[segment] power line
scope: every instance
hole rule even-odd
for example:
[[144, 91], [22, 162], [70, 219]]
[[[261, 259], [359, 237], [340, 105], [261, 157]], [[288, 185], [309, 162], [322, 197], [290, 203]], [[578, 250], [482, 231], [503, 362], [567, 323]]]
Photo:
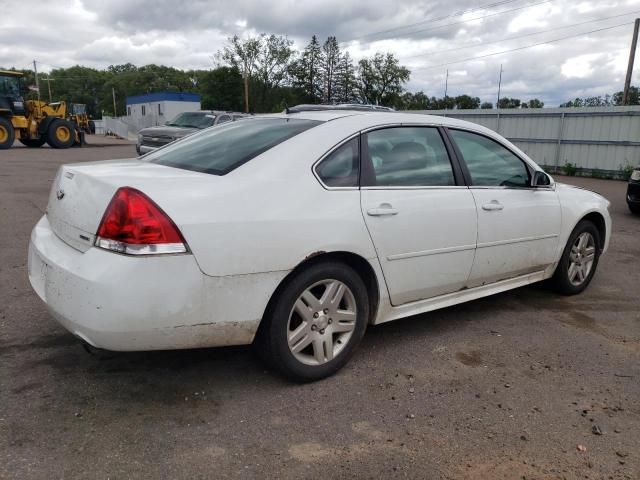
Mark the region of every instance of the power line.
[[432, 18], [411, 24], [404, 25], [388, 29], [370, 33], [351, 38], [350, 39], [339, 43], [347, 43], [359, 39], [403, 29], [413, 27], [427, 23], [434, 23], [438, 21], [462, 15], [476, 11], [494, 7], [520, 0], [503, 0], [501, 1], [480, 6], [439, 17]]
[[[400, 35], [412, 35], [418, 33], [422, 33], [437, 30], [448, 27], [467, 23], [473, 21], [484, 19], [529, 8], [554, 1], [555, 0], [544, 0], [531, 4], [497, 12], [463, 20], [433, 27], [404, 32]], [[361, 43], [371, 43], [382, 40], [396, 37], [385, 37], [368, 41]]]
[[628, 22], [626, 23], [620, 24], [571, 35], [529, 45], [520, 47], [487, 54], [458, 60], [429, 66], [415, 68], [413, 71], [426, 70], [465, 62], [475, 60], [486, 58], [492, 56], [518, 51], [539, 46], [553, 43], [589, 34], [621, 27], [624, 26], [630, 25], [634, 22]]
[[[549, 29], [516, 36], [508, 37], [495, 41], [478, 43], [471, 43], [445, 50], [438, 49], [436, 53], [439, 54], [452, 52], [469, 48], [480, 47], [500, 43], [506, 41], [514, 40], [551, 32], [565, 29], [591, 23], [598, 22], [633, 14], [640, 13], [640, 9], [635, 11], [629, 12], [622, 14], [596, 19], [594, 19], [572, 24]], [[430, 52], [397, 58], [400, 60], [405, 60], [425, 56], [433, 55], [435, 52]]]

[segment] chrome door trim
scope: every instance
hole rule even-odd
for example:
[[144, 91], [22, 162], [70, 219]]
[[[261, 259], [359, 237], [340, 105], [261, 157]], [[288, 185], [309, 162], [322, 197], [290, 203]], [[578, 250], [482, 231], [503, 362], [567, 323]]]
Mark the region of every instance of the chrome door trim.
[[436, 249], [398, 254], [388, 256], [385, 258], [389, 261], [425, 256], [441, 254], [446, 253], [451, 253], [461, 251], [466, 251], [475, 249], [477, 245], [464, 245], [460, 246], [452, 247], [447, 247]]
[[545, 235], [528, 237], [523, 237], [514, 239], [502, 240], [490, 242], [479, 243], [476, 248], [484, 248], [496, 246], [527, 242], [547, 239], [556, 238], [560, 235], [557, 234], [549, 234]]

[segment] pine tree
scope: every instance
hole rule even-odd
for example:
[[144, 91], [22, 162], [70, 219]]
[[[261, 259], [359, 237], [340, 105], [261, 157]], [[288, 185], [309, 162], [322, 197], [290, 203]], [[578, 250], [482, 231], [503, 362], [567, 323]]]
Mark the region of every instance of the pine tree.
[[316, 35], [313, 35], [310, 42], [305, 48], [300, 57], [291, 69], [293, 80], [293, 85], [303, 91], [309, 102], [313, 103], [317, 103], [321, 100], [322, 94], [322, 84], [320, 60], [322, 54], [321, 47], [317, 39]]
[[348, 52], [345, 52], [340, 58], [336, 75], [336, 82], [337, 86], [336, 95], [336, 101], [340, 103], [353, 103], [357, 97], [356, 86], [355, 67], [351, 58]]
[[335, 36], [329, 36], [323, 45], [320, 59], [322, 83], [322, 100], [327, 103], [334, 103], [336, 99], [336, 86], [337, 74], [340, 58], [340, 51], [338, 43]]

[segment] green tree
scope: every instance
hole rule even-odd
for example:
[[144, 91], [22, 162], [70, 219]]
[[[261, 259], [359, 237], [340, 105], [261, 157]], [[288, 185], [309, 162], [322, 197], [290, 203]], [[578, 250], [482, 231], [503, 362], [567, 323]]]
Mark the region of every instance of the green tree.
[[480, 98], [476, 97], [472, 97], [466, 94], [455, 97], [455, 107], [458, 109], [478, 109], [481, 103]]
[[519, 108], [521, 105], [521, 100], [516, 98], [512, 98], [504, 97], [499, 100], [497, 107], [503, 109], [512, 109]]
[[543, 108], [545, 103], [535, 97], [534, 99], [532, 99], [527, 102], [523, 102], [522, 107], [523, 108]]
[[322, 85], [320, 59], [322, 54], [320, 45], [315, 34], [313, 35], [308, 45], [306, 46], [299, 59], [293, 63], [290, 70], [292, 75], [292, 80], [293, 86], [298, 88], [303, 92], [305, 97], [304, 102], [317, 103], [321, 101], [322, 95]]
[[352, 103], [357, 99], [355, 67], [351, 58], [348, 52], [345, 52], [340, 58], [336, 74], [336, 91], [335, 100], [340, 103]]
[[359, 95], [362, 101], [366, 103], [377, 104], [382, 105], [391, 104], [403, 93], [403, 85], [410, 79], [410, 71], [405, 67], [400, 65], [398, 59], [392, 54], [388, 52], [385, 56], [381, 53], [376, 53], [373, 57], [360, 59], [358, 66], [358, 73]]
[[197, 88], [202, 96], [202, 109], [214, 109], [238, 111], [242, 110], [243, 106], [242, 77], [240, 73], [237, 69], [232, 67], [222, 66], [209, 71], [195, 72], [197, 76]]
[[[640, 105], [640, 98], [639, 91], [638, 87], [634, 86], [630, 86], [629, 91], [629, 105]], [[618, 91], [613, 96], [613, 104], [617, 106], [621, 106], [622, 104], [623, 91]]]
[[322, 100], [327, 103], [333, 103], [336, 99], [337, 82], [338, 78], [338, 72], [341, 56], [339, 46], [335, 36], [329, 36], [323, 45], [321, 51], [320, 61], [322, 84]]
[[250, 37], [246, 39], [242, 39], [237, 35], [227, 38], [227, 43], [219, 54], [222, 60], [226, 62], [232, 67], [237, 69], [242, 75], [244, 86], [244, 102], [245, 112], [249, 112], [249, 83], [257, 67], [258, 58], [261, 54], [262, 40], [263, 36], [255, 37]]
[[480, 106], [481, 109], [493, 109], [493, 103], [491, 102], [483, 102]]

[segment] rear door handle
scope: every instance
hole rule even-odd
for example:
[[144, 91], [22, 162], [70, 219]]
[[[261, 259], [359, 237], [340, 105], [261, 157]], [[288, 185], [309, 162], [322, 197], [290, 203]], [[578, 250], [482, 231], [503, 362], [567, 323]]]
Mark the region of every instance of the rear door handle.
[[367, 214], [371, 216], [376, 216], [395, 215], [399, 213], [397, 209], [393, 208], [390, 203], [382, 203], [376, 208], [372, 208], [367, 210]]
[[503, 210], [504, 206], [499, 202], [496, 200], [494, 200], [486, 204], [482, 205], [483, 210], [490, 211], [494, 211]]

